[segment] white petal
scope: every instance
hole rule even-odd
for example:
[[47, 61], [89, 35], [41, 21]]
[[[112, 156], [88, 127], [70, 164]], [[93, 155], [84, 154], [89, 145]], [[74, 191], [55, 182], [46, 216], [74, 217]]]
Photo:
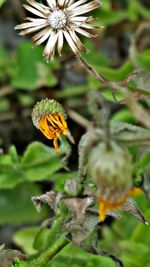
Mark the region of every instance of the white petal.
[[87, 37], [90, 38], [94, 37], [95, 36], [86, 31], [80, 28], [75, 28], [74, 30], [82, 35]]
[[92, 16], [88, 17], [84, 16], [74, 16], [76, 17], [71, 17], [71, 19], [70, 20], [74, 22], [79, 22], [77, 21], [84, 22], [90, 22], [94, 20]]
[[74, 31], [71, 31], [69, 32], [74, 42], [77, 46], [79, 49], [80, 50], [84, 52], [87, 52], [88, 51], [86, 47], [82, 44], [80, 40]]
[[93, 10], [99, 7], [100, 6], [100, 2], [98, 0], [94, 0], [96, 1], [93, 1], [89, 3], [85, 4], [75, 8], [69, 12], [71, 12], [70, 16], [71, 15], [74, 16], [86, 13], [91, 11], [92, 10]]
[[45, 14], [49, 14], [49, 7], [48, 7], [33, 0], [27, 0], [28, 3], [35, 8]]
[[69, 6], [67, 9], [67, 10], [71, 10], [80, 5], [86, 2], [88, 0], [80, 0], [78, 1], [77, 1]]
[[25, 4], [26, 5], [23, 5], [25, 9], [26, 9], [32, 13], [40, 17], [46, 18], [46, 16], [41, 12]]
[[34, 27], [27, 29], [26, 29], [20, 32], [19, 35], [22, 35], [20, 36], [32, 33], [41, 29], [44, 27], [45, 27], [45, 25], [42, 25]]
[[39, 45], [44, 42], [48, 39], [52, 31], [50, 28], [44, 35], [35, 42], [36, 45]]
[[63, 34], [61, 30], [58, 32], [58, 54], [61, 55], [61, 53], [63, 45]]
[[88, 23], [79, 22], [75, 22], [74, 22], [76, 26], [77, 24], [77, 28], [78, 27], [89, 29], [93, 29], [92, 30], [96, 28], [96, 26], [87, 24]]
[[24, 19], [28, 21], [40, 23], [41, 22], [46, 21], [46, 19], [40, 18], [35, 18], [27, 17]]
[[65, 37], [69, 45], [74, 53], [74, 54], [79, 55], [80, 55], [80, 53], [78, 49], [72, 39], [70, 35], [67, 31], [63, 31]]
[[47, 0], [48, 5], [49, 5], [52, 10], [56, 8], [56, 0]]
[[37, 22], [29, 22], [23, 23], [19, 25], [16, 26], [15, 29], [25, 29], [38, 26], [43, 26], [43, 27], [47, 25], [48, 23], [44, 18], [43, 21]]
[[66, 5], [69, 6], [75, 1], [73, 0], [66, 0]]
[[55, 47], [58, 37], [58, 33], [54, 33], [53, 30], [48, 40], [45, 48], [43, 52], [43, 55], [48, 61], [51, 57], [53, 53], [54, 55]]
[[44, 35], [48, 32], [46, 31], [49, 31], [50, 28], [47, 27], [43, 29], [37, 33], [32, 37], [33, 42], [37, 41], [39, 39]]

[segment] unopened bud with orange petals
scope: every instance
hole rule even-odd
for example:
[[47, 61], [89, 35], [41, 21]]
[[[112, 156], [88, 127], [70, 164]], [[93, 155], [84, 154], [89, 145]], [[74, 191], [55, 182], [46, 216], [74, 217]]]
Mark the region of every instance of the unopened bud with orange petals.
[[111, 142], [111, 148], [107, 148], [105, 143], [102, 142], [93, 149], [89, 156], [88, 165], [88, 171], [91, 177], [95, 183], [97, 187], [98, 198], [99, 204], [99, 217], [100, 221], [104, 221], [107, 214], [111, 211], [120, 207], [124, 202], [128, 196], [130, 191], [132, 188], [132, 165], [131, 158], [130, 154], [127, 149], [122, 147], [115, 142]]
[[33, 109], [32, 116], [33, 124], [39, 129], [40, 129], [43, 134], [49, 139], [53, 139], [53, 143], [57, 154], [59, 153], [58, 143], [58, 139], [62, 134], [67, 135], [68, 129], [67, 125], [66, 120], [67, 117], [63, 107], [56, 100], [52, 99], [48, 99], [46, 98], [37, 103]]

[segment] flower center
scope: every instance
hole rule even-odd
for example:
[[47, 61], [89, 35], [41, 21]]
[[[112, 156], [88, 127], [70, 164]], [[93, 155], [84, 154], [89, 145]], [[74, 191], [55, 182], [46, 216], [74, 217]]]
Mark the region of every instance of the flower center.
[[67, 20], [67, 17], [64, 11], [60, 10], [57, 10], [55, 11], [48, 16], [48, 21], [52, 28], [55, 29], [59, 29], [63, 28], [66, 24]]

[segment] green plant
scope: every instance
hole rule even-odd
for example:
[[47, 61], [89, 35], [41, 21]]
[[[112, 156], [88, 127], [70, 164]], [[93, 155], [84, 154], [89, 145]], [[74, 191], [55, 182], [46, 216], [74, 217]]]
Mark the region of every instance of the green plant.
[[[65, 45], [61, 59], [57, 57], [46, 64], [42, 57], [42, 46], [33, 48], [31, 43], [26, 40], [16, 47], [16, 51], [12, 53], [2, 46], [0, 48], [0, 80], [1, 84], [0, 101], [0, 122], [2, 122], [0, 143], [2, 147], [0, 158], [0, 222], [2, 226], [10, 224], [12, 249], [8, 249], [3, 246], [0, 247], [0, 266], [5, 267], [50, 267], [72, 265], [76, 267], [83, 266], [92, 267], [96, 266], [121, 267], [150, 267], [149, 247], [150, 233], [148, 223], [150, 219], [150, 210], [149, 206], [150, 196], [150, 153], [149, 146], [150, 142], [149, 85], [150, 79], [149, 46], [149, 9], [138, 0], [130, 1], [113, 1], [105, 0], [101, 8], [97, 9], [94, 14], [97, 18], [93, 26], [104, 26], [102, 39], [104, 43], [103, 51], [99, 51], [99, 38], [90, 41], [83, 38], [83, 45], [76, 38], [73, 45], [69, 38], [67, 42], [78, 57], [74, 58]], [[104, 52], [108, 41], [118, 45], [116, 50], [127, 51], [125, 59], [112, 51], [107, 56]], [[130, 43], [120, 48], [120, 38], [125, 38], [127, 34], [131, 34]], [[53, 44], [46, 57], [48, 59], [53, 55], [56, 42], [54, 35]], [[30, 0], [29, 4], [36, 5], [43, 10], [43, 5]], [[80, 50], [85, 51], [85, 47], [89, 49], [90, 53], [80, 56]], [[53, 139], [56, 151], [50, 147], [50, 141], [45, 138]], [[8, 133], [16, 129], [16, 137], [14, 140]], [[25, 144], [20, 154], [20, 146], [25, 140]], [[31, 112], [34, 124], [38, 129], [34, 128], [31, 122]], [[17, 139], [16, 146], [10, 143]], [[59, 42], [59, 55], [62, 48]], [[18, 2], [16, 2], [20, 11], [22, 10]], [[19, 27], [28, 27], [25, 23]], [[34, 104], [38, 102], [32, 114]], [[69, 33], [72, 38], [77, 35]], [[114, 54], [115, 61], [110, 57]], [[65, 33], [71, 29], [66, 28]], [[52, 0], [50, 4], [56, 2]]]

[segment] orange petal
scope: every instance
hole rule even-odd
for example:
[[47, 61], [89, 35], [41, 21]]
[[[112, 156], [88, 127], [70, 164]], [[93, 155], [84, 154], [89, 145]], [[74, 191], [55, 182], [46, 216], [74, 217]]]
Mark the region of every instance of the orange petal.
[[53, 142], [56, 153], [59, 154], [58, 141], [57, 137], [56, 139], [55, 137]]

